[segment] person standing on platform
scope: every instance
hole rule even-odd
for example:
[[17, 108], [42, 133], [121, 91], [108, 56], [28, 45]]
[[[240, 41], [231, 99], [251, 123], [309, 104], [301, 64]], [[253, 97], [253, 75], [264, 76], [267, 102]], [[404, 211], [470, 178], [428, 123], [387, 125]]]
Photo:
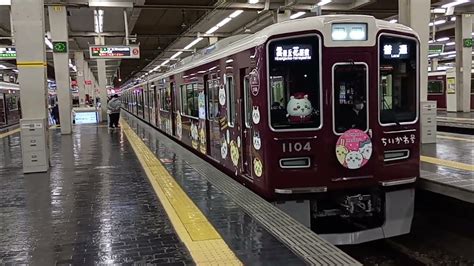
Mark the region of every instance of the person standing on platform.
[[54, 120], [56, 125], [60, 125], [59, 108], [58, 104], [56, 103], [52, 109], [51, 112], [52, 117]]
[[118, 123], [119, 123], [120, 113], [121, 103], [117, 94], [115, 94], [111, 97], [113, 98], [108, 102], [107, 107], [109, 115], [109, 128], [114, 128], [119, 126]]

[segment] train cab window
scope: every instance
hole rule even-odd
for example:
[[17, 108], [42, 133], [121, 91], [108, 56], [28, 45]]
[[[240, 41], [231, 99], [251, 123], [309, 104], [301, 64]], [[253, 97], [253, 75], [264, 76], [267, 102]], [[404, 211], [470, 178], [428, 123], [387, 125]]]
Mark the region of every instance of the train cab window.
[[319, 38], [313, 35], [293, 38], [289, 38], [272, 41], [268, 44], [269, 67], [270, 112], [271, 127], [276, 130], [286, 130], [312, 128], [317, 128], [321, 126], [321, 121], [319, 113], [320, 109], [320, 101], [321, 93], [319, 72], [320, 68], [319, 51]]
[[226, 76], [226, 84], [227, 104], [228, 108], [227, 109], [228, 125], [231, 127], [235, 126], [234, 125], [236, 115], [235, 90], [234, 81], [232, 76]]
[[182, 95], [181, 102], [182, 110], [183, 114], [194, 117], [198, 117], [198, 87], [196, 83], [192, 83], [194, 84], [181, 85], [181, 97]]
[[363, 63], [339, 63], [333, 66], [333, 79], [334, 88], [333, 92], [334, 116], [334, 128], [336, 133], [342, 133], [350, 129], [354, 128], [366, 131], [368, 128], [367, 94], [368, 86], [367, 76], [368, 74], [367, 65]]
[[379, 63], [380, 69], [379, 78], [380, 122], [383, 124], [389, 124], [393, 123], [398, 124], [402, 122], [411, 122], [416, 120], [417, 114], [417, 89], [418, 68], [417, 57], [418, 59], [417, 42], [413, 39], [393, 36], [381, 35], [379, 45]]
[[431, 94], [443, 94], [444, 90], [444, 82], [441, 80], [429, 80], [428, 83], [428, 93]]

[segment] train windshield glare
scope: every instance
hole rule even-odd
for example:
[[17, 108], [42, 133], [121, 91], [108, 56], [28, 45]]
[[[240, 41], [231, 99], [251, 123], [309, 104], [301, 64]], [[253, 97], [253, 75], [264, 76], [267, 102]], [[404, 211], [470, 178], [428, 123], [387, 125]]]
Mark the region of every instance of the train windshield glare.
[[416, 120], [417, 75], [417, 44], [415, 40], [399, 37], [382, 35], [380, 38], [379, 50], [380, 82], [379, 93], [380, 101], [380, 122], [384, 124], [406, 122], [410, 122]]
[[282, 39], [273, 41], [268, 45], [269, 67], [269, 78], [271, 126], [275, 129], [285, 129], [318, 128], [320, 125], [320, 115], [319, 117], [320, 103], [319, 50], [319, 40], [317, 36], [305, 36], [288, 39]]

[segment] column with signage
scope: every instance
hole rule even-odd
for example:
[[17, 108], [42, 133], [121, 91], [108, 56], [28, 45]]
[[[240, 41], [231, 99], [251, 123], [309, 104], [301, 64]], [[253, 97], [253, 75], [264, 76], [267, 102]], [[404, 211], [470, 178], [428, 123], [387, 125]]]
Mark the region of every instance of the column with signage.
[[[107, 121], [107, 91], [106, 87], [107, 83], [106, 72], [106, 67], [105, 60], [97, 60], [98, 85], [99, 89], [99, 95], [101, 103], [101, 120], [103, 121]], [[96, 37], [95, 39], [95, 43], [101, 45], [105, 44], [104, 43], [104, 38], [102, 37]]]
[[403, 24], [410, 27], [418, 33], [420, 40], [420, 45], [419, 58], [421, 59], [419, 63], [420, 73], [419, 87], [420, 91], [420, 101], [427, 101], [428, 71], [428, 60], [427, 62], [428, 54], [429, 28], [428, 26], [430, 18], [430, 7], [431, 3], [430, 0], [398, 0], [399, 12], [399, 23]]
[[22, 114], [21, 125], [21, 145], [23, 164], [23, 173], [46, 172], [49, 168], [49, 149], [47, 100], [45, 96], [47, 95], [46, 58], [44, 38], [45, 27], [44, 18], [44, 0], [22, 0], [20, 1], [12, 1], [11, 6], [12, 25], [15, 30], [15, 40], [17, 56], [17, 64], [19, 71], [19, 78]]
[[58, 97], [61, 134], [72, 134], [72, 118], [71, 120], [72, 103], [71, 88], [69, 70], [68, 34], [68, 26], [66, 10], [66, 6], [49, 6], [48, 10], [52, 41], [53, 45], [53, 55], [55, 74], [57, 86], [57, 93]]
[[84, 107], [86, 98], [85, 95], [86, 95], [85, 86], [84, 81], [85, 83], [84, 66], [84, 55], [82, 51], [78, 52], [74, 52], [74, 56], [77, 69], [77, 82], [79, 93], [79, 103], [81, 107]]
[[89, 105], [92, 99], [91, 87], [92, 83], [91, 81], [92, 77], [91, 76], [91, 72], [89, 67], [89, 63], [86, 61], [84, 61], [84, 78], [85, 94], [89, 97], [86, 97], [86, 99], [88, 98], [88, 103]]
[[456, 58], [455, 62], [456, 66], [456, 86], [455, 84], [456, 92], [456, 107], [452, 108], [459, 112], [470, 112], [471, 98], [471, 81], [472, 59], [472, 29], [473, 31], [472, 22], [473, 24], [472, 18], [474, 15], [470, 14], [461, 14], [456, 17], [455, 34]]

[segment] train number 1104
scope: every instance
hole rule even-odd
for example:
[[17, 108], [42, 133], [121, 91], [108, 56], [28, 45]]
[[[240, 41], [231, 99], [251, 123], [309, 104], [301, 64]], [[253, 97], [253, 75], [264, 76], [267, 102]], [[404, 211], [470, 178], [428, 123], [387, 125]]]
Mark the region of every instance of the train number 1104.
[[303, 150], [306, 151], [311, 151], [311, 146], [310, 142], [307, 142], [304, 144], [300, 142], [295, 142], [297, 143], [282, 143], [282, 150], [284, 153], [287, 152], [299, 152]]

